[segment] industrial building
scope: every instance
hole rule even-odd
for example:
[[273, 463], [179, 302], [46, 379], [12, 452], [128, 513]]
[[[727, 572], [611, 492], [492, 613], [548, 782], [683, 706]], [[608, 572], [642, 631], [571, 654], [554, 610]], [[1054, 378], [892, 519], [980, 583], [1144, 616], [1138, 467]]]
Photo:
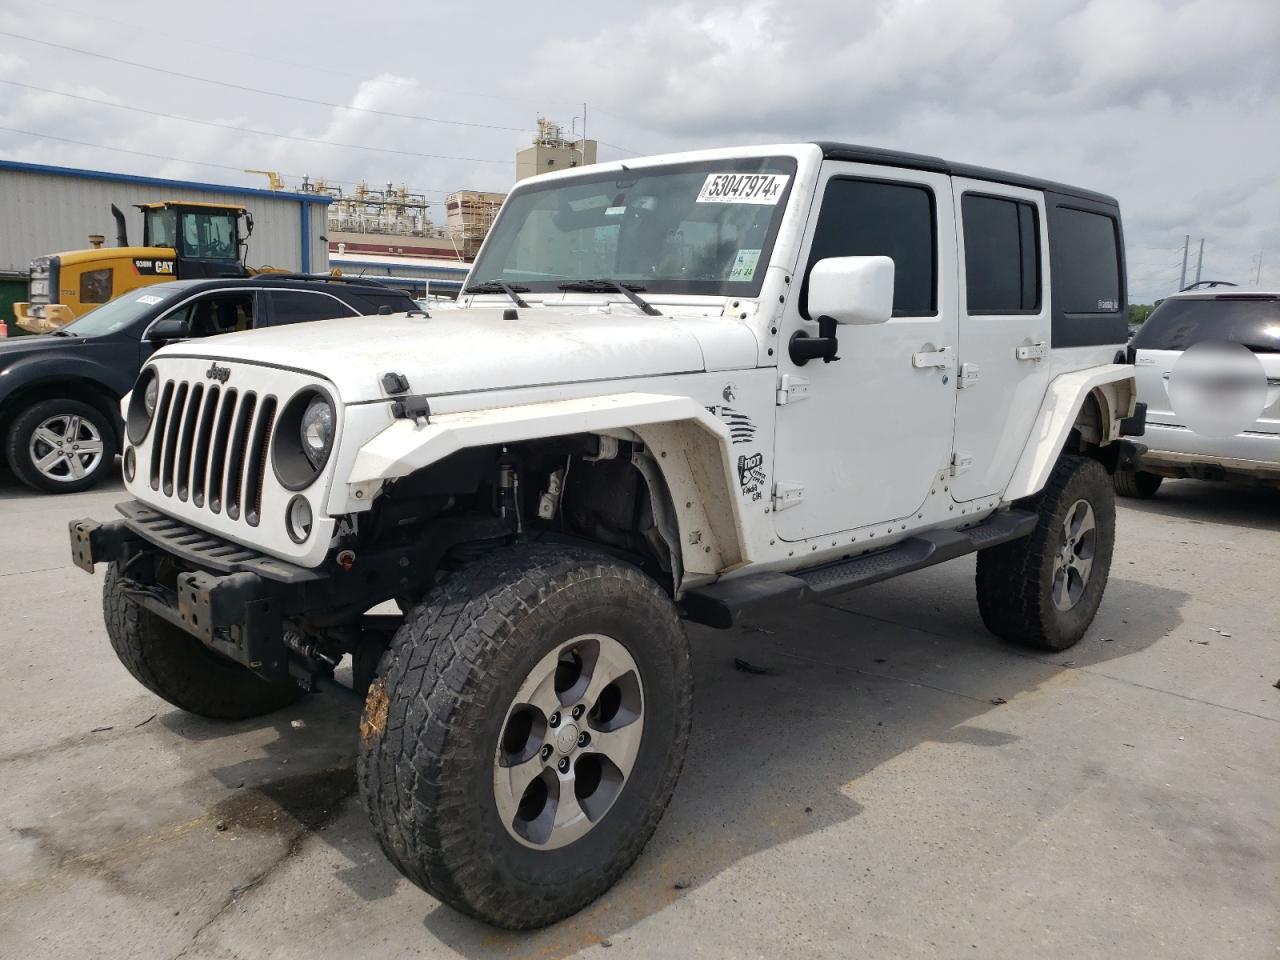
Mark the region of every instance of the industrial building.
[[545, 118], [538, 117], [538, 131], [532, 144], [517, 153], [516, 181], [537, 175], [595, 163], [597, 156], [597, 143], [593, 140], [572, 140], [566, 137], [562, 126]]
[[247, 262], [250, 267], [270, 266], [298, 272], [327, 272], [329, 268], [325, 210], [332, 199], [326, 194], [284, 192], [0, 160], [0, 209], [3, 213], [3, 227], [0, 231], [0, 317], [13, 316], [12, 302], [26, 299], [27, 275], [32, 259], [48, 254], [89, 248], [89, 235], [103, 236], [110, 245], [116, 240], [116, 227], [110, 208], [113, 203], [125, 214], [130, 241], [142, 242], [142, 215], [133, 205], [164, 200], [182, 200], [245, 206], [252, 214], [255, 228], [248, 244]]

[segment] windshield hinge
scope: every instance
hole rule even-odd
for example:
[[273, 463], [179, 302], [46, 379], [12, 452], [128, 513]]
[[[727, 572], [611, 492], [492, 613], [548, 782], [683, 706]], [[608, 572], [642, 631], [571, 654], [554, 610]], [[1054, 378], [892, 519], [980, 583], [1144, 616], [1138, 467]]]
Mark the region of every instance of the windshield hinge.
[[412, 420], [421, 425], [425, 424], [429, 421], [430, 409], [427, 396], [418, 394], [401, 396], [391, 403], [391, 411], [394, 418]]
[[780, 379], [780, 384], [776, 393], [776, 405], [782, 405], [808, 399], [810, 382], [808, 379], [791, 374], [783, 374]]
[[799, 482], [787, 481], [775, 481], [772, 499], [773, 508], [775, 512], [795, 506], [803, 501], [805, 485]]

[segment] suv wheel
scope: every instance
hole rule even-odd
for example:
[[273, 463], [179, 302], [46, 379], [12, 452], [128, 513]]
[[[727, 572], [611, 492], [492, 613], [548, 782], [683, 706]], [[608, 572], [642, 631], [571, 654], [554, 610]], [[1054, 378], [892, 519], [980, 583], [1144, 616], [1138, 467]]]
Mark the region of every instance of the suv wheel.
[[1125, 497], [1146, 499], [1154, 496], [1161, 484], [1163, 478], [1159, 475], [1141, 471], [1117, 470], [1113, 476], [1114, 489], [1117, 494]]
[[515, 929], [543, 926], [578, 911], [608, 889], [631, 865], [655, 829], [672, 795], [684, 759], [690, 726], [692, 680], [687, 638], [671, 601], [654, 582], [629, 565], [577, 548], [521, 547], [492, 556], [455, 575], [417, 607], [397, 634], [369, 691], [362, 720], [358, 770], [361, 795], [383, 850], [405, 876], [454, 908], [495, 925]]
[[113, 471], [118, 444], [113, 424], [101, 411], [85, 403], [67, 399], [55, 399], [38, 402], [20, 413], [13, 422], [7, 439], [6, 458], [15, 475], [26, 484], [38, 490], [54, 493], [69, 493], [85, 490]]
[[204, 646], [199, 640], [136, 604], [122, 589], [119, 562], [112, 562], [107, 568], [103, 594], [104, 619], [110, 642], [122, 664], [143, 686], [170, 703], [190, 713], [218, 720], [240, 720], [267, 714], [297, 701], [304, 693], [294, 681], [272, 683]]
[[978, 552], [977, 560], [977, 593], [981, 617], [989, 630], [1006, 640], [1049, 651], [1062, 651], [1078, 642], [1094, 618], [1106, 586], [1114, 544], [1115, 512], [1113, 484], [1100, 462], [1070, 454], [1060, 459], [1044, 489], [1025, 505], [1039, 514], [1039, 523], [1029, 536]]

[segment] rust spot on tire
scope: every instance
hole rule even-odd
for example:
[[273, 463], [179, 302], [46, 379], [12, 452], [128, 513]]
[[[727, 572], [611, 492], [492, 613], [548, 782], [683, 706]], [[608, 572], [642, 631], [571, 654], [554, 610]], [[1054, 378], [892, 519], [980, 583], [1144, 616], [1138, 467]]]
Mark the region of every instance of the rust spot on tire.
[[375, 738], [381, 735], [386, 726], [389, 708], [389, 699], [383, 678], [379, 677], [369, 687], [360, 723], [360, 731], [362, 739], [366, 746], [371, 746]]

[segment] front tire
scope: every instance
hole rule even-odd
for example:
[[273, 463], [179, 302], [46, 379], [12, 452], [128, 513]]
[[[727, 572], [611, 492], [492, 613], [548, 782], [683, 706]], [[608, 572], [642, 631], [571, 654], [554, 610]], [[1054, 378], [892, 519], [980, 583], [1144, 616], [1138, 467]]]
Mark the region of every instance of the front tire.
[[1059, 459], [1044, 489], [1026, 505], [1040, 516], [1034, 531], [1025, 537], [978, 552], [976, 580], [979, 608], [984, 624], [997, 636], [1022, 645], [1049, 651], [1063, 651], [1080, 640], [1095, 616], [1107, 582], [1114, 544], [1115, 509], [1113, 485], [1101, 463], [1085, 457], [1070, 454]]
[[688, 642], [673, 604], [654, 582], [627, 564], [580, 549], [521, 547], [493, 555], [449, 579], [412, 613], [392, 642], [366, 700], [357, 765], [360, 792], [382, 848], [405, 877], [467, 915], [510, 930], [544, 926], [580, 910], [610, 887], [635, 861], [668, 806], [684, 759], [690, 729], [692, 682]]
[[6, 459], [15, 475], [29, 487], [48, 493], [71, 493], [85, 490], [113, 472], [118, 446], [114, 425], [103, 412], [86, 403], [67, 399], [39, 401], [20, 413], [13, 422], [6, 441]]
[[240, 720], [267, 714], [297, 701], [304, 693], [295, 682], [272, 683], [212, 651], [189, 634], [140, 607], [121, 590], [120, 562], [110, 563], [107, 570], [103, 596], [104, 617], [110, 642], [122, 664], [147, 689], [182, 710], [216, 720]]
[[1131, 498], [1148, 499], [1154, 496], [1161, 485], [1163, 478], [1159, 475], [1142, 471], [1118, 470], [1113, 474], [1113, 482], [1115, 491], [1118, 495]]

